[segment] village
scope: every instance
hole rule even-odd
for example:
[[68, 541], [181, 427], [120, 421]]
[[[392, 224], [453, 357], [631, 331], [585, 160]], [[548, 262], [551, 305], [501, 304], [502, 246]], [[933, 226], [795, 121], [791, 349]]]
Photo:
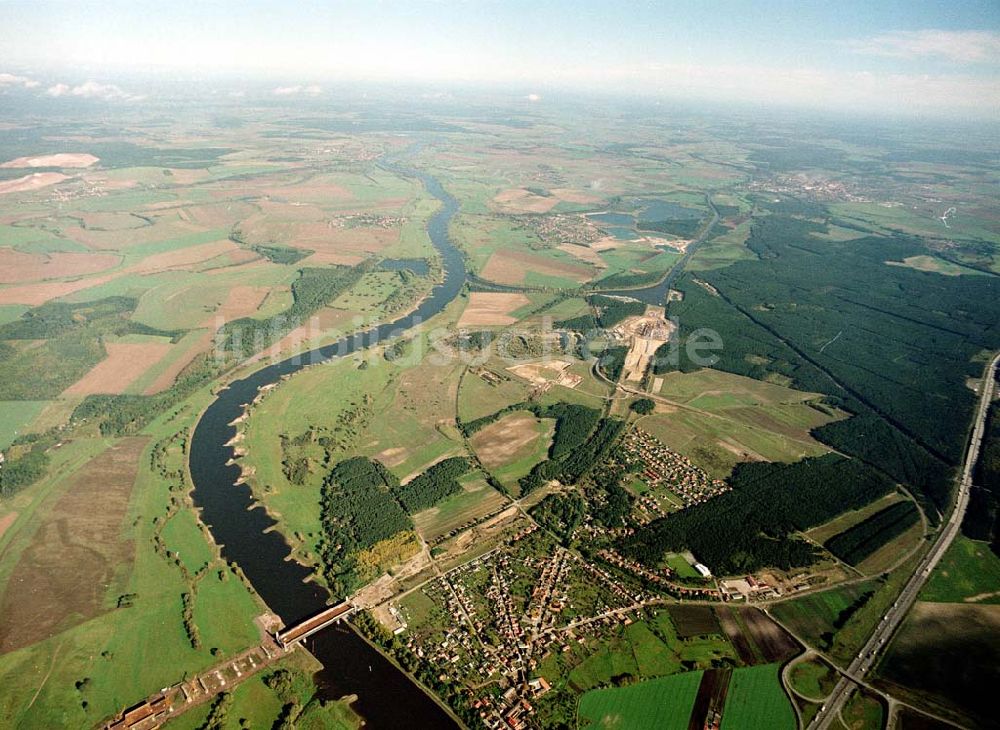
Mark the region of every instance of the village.
[[688, 458], [668, 448], [652, 435], [640, 428], [635, 428], [627, 433], [620, 444], [626, 468], [631, 470], [635, 467], [648, 490], [637, 495], [635, 517], [641, 524], [703, 502], [729, 491], [730, 487], [723, 481], [710, 478], [706, 472], [693, 464]]

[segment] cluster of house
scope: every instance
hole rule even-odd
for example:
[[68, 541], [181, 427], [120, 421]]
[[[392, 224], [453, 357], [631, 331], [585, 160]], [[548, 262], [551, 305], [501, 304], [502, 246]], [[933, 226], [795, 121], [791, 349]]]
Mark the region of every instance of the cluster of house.
[[472, 703], [472, 707], [477, 711], [484, 725], [491, 730], [502, 730], [508, 728], [512, 730], [524, 730], [532, 726], [529, 718], [535, 711], [529, 699], [541, 696], [551, 689], [548, 681], [543, 677], [536, 677], [520, 687], [511, 687], [496, 698], [487, 696], [478, 698]]
[[[650, 492], [638, 497], [638, 506], [652, 518], [665, 516], [670, 512], [704, 502], [729, 490], [729, 486], [723, 481], [710, 478], [705, 471], [694, 465], [689, 459], [667, 447], [649, 433], [640, 429], [632, 429], [621, 442], [628, 465], [639, 463], [643, 478], [651, 488]], [[670, 494], [665, 494], [658, 486], [668, 490]]]
[[542, 216], [533, 215], [519, 217], [519, 222], [534, 233], [543, 243], [555, 245], [567, 242], [583, 246], [587, 246], [603, 239], [607, 234], [583, 216], [578, 216], [557, 214]]
[[815, 200], [842, 202], [871, 202], [871, 198], [863, 193], [854, 182], [828, 179], [802, 173], [777, 175], [767, 179], [750, 181], [748, 188], [753, 191], [788, 194], [800, 196], [804, 195]]
[[[570, 650], [569, 641], [583, 642], [604, 628], [610, 629], [630, 620], [625, 614], [639, 605], [643, 597], [625, 587], [604, 568], [595, 566], [561, 547], [546, 552], [510, 550], [510, 545], [535, 531], [534, 525], [519, 532], [504, 546], [445, 573], [422, 589], [445, 613], [434, 620], [435, 631], [423, 634], [418, 627], [406, 631], [401, 640], [418, 658], [436, 668], [442, 681], [463, 682], [469, 687], [469, 701], [488, 728], [519, 728], [531, 726], [534, 699], [550, 689], [547, 679], [537, 676], [540, 661], [551, 653]], [[595, 601], [592, 589], [587, 591], [586, 616], [574, 619], [574, 586], [592, 584], [604, 587]]]
[[330, 218], [328, 223], [331, 228], [358, 228], [362, 227], [369, 228], [394, 229], [403, 225], [406, 221], [405, 217], [383, 215], [368, 213], [337, 215]]

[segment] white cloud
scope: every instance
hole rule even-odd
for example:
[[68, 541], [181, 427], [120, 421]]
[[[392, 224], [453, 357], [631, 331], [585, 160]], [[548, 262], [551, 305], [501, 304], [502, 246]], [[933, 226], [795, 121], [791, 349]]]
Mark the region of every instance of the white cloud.
[[34, 88], [40, 85], [40, 82], [27, 77], [8, 73], [0, 73], [0, 88], [15, 86], [26, 88]]
[[528, 101], [535, 102], [540, 101], [542, 97], [536, 93], [530, 93], [525, 97]]
[[959, 63], [1000, 63], [1000, 33], [992, 31], [950, 31], [929, 29], [917, 31], [895, 31], [860, 40], [848, 41], [846, 45], [856, 53], [875, 56], [904, 59], [937, 58]]
[[317, 85], [309, 85], [305, 86], [299, 85], [287, 86], [278, 87], [273, 90], [273, 95], [284, 96], [289, 96], [303, 94], [309, 96], [319, 96], [322, 92], [322, 88]]
[[113, 84], [104, 84], [91, 80], [75, 86], [63, 83], [57, 83], [51, 86], [45, 91], [45, 95], [55, 98], [69, 96], [88, 99], [136, 101], [143, 100], [145, 96], [130, 94]]

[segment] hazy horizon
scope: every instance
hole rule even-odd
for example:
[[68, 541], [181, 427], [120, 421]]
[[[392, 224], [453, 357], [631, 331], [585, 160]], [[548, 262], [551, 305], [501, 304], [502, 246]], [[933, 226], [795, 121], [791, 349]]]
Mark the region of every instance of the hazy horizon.
[[929, 3], [845, 3], [833, 8], [776, 2], [764, 14], [749, 3], [642, 3], [622, 9], [607, 3], [448, 2], [444, 1], [314, 4], [279, 7], [264, 2], [195, 4], [23, 2], [0, 2], [0, 95], [19, 94], [126, 102], [148, 98], [163, 79], [182, 86], [190, 79], [220, 79], [230, 86], [214, 90], [223, 94], [268, 93], [276, 97], [322, 98], [337, 86], [366, 83], [474, 89], [517, 89], [535, 101], [560, 90], [664, 99], [710, 100], [884, 115], [995, 119], [1000, 108], [1000, 5], [980, 1], [951, 8]]

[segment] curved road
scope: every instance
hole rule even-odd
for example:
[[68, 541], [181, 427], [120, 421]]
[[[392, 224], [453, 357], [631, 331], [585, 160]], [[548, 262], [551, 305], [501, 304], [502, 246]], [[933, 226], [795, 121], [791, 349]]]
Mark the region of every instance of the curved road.
[[851, 663], [827, 700], [810, 725], [810, 730], [826, 730], [839, 716], [842, 709], [854, 690], [854, 682], [845, 677], [851, 677], [863, 681], [914, 603], [920, 591], [958, 533], [969, 502], [973, 471], [977, 462], [985, 427], [985, 422], [994, 389], [997, 368], [1000, 363], [1000, 352], [990, 362], [986, 370], [975, 423], [967, 449], [955, 507], [935, 543], [922, 560], [893, 605], [875, 629], [871, 637]]

